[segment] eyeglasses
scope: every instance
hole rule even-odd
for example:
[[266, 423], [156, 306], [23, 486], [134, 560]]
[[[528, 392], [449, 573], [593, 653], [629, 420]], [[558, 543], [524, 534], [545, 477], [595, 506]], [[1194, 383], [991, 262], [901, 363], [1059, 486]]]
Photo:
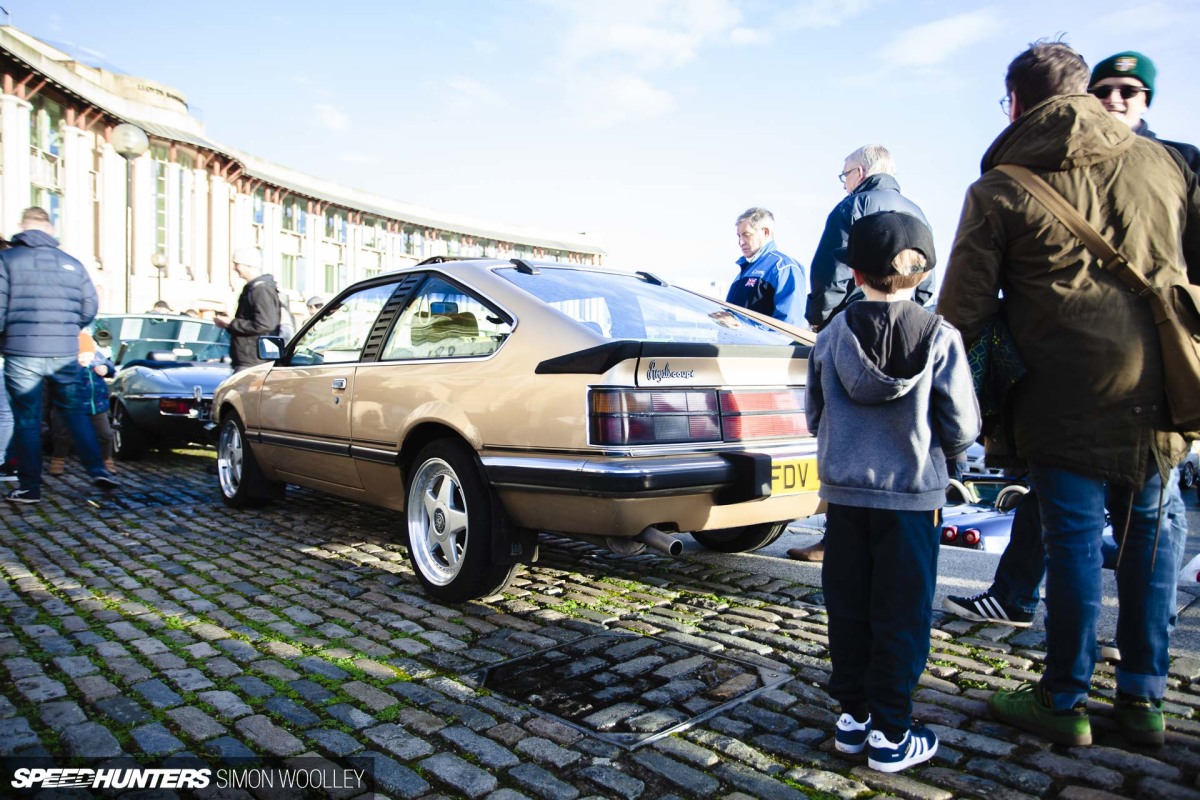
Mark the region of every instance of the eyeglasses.
[[1011, 116], [1012, 99], [1011, 95], [1006, 95], [998, 101], [1005, 116]]
[[1149, 91], [1148, 87], [1141, 87], [1129, 85], [1122, 85], [1118, 86], [1108, 85], [1102, 85], [1090, 88], [1086, 91], [1091, 94], [1102, 100], [1107, 100], [1111, 95], [1114, 90], [1118, 91], [1122, 99], [1127, 100], [1131, 99], [1138, 94]]
[[845, 184], [848, 176], [857, 170], [862, 168], [857, 166], [838, 174], [838, 177], [841, 183]]

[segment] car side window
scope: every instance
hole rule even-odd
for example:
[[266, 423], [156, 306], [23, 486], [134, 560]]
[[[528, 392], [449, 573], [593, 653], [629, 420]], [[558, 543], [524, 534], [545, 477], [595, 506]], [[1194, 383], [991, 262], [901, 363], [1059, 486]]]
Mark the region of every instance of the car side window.
[[363, 289], [323, 308], [318, 319], [296, 342], [288, 364], [294, 366], [350, 362], [358, 361], [367, 338], [381, 310], [396, 288], [393, 283]]
[[423, 283], [418, 292], [396, 322], [383, 349], [381, 360], [398, 360], [479, 357], [490, 355], [496, 351], [511, 332], [513, 326], [474, 296], [438, 277], [431, 277]]

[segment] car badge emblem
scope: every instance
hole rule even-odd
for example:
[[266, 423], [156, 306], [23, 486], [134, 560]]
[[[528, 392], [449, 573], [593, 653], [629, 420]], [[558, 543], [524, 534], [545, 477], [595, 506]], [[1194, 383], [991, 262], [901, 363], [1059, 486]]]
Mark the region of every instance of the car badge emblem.
[[193, 396], [196, 402], [201, 402], [203, 398], [203, 391], [201, 385], [195, 385], [193, 388]]
[[1114, 70], [1121, 72], [1128, 72], [1134, 70], [1137, 66], [1137, 59], [1134, 57], [1127, 56], [1117, 59], [1114, 63]]
[[444, 511], [440, 509], [437, 509], [434, 514], [434, 525], [435, 529], [439, 534], [444, 532], [446, 524], [446, 519]]

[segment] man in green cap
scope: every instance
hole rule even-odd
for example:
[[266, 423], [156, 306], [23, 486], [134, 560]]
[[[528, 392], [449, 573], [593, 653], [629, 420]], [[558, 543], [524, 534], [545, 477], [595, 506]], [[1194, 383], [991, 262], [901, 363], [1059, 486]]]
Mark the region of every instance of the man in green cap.
[[1156, 74], [1156, 67], [1149, 58], [1137, 51], [1126, 51], [1109, 57], [1098, 63], [1092, 71], [1088, 92], [1097, 97], [1108, 112], [1129, 126], [1136, 134], [1156, 140], [1180, 153], [1191, 169], [1200, 176], [1200, 149], [1190, 144], [1159, 139], [1148, 127], [1142, 118], [1148, 109], [1153, 97]]

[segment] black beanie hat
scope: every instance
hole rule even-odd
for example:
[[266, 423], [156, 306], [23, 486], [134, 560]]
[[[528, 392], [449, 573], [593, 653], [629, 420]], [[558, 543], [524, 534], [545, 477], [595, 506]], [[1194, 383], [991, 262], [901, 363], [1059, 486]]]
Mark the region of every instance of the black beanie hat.
[[932, 271], [936, 263], [936, 258], [932, 234], [928, 226], [914, 216], [900, 212], [888, 211], [873, 214], [860, 218], [851, 227], [848, 246], [848, 262], [851, 267], [861, 273], [882, 276], [897, 274], [890, 264], [897, 254], [908, 249], [917, 250], [925, 256], [927, 262], [922, 272]]

